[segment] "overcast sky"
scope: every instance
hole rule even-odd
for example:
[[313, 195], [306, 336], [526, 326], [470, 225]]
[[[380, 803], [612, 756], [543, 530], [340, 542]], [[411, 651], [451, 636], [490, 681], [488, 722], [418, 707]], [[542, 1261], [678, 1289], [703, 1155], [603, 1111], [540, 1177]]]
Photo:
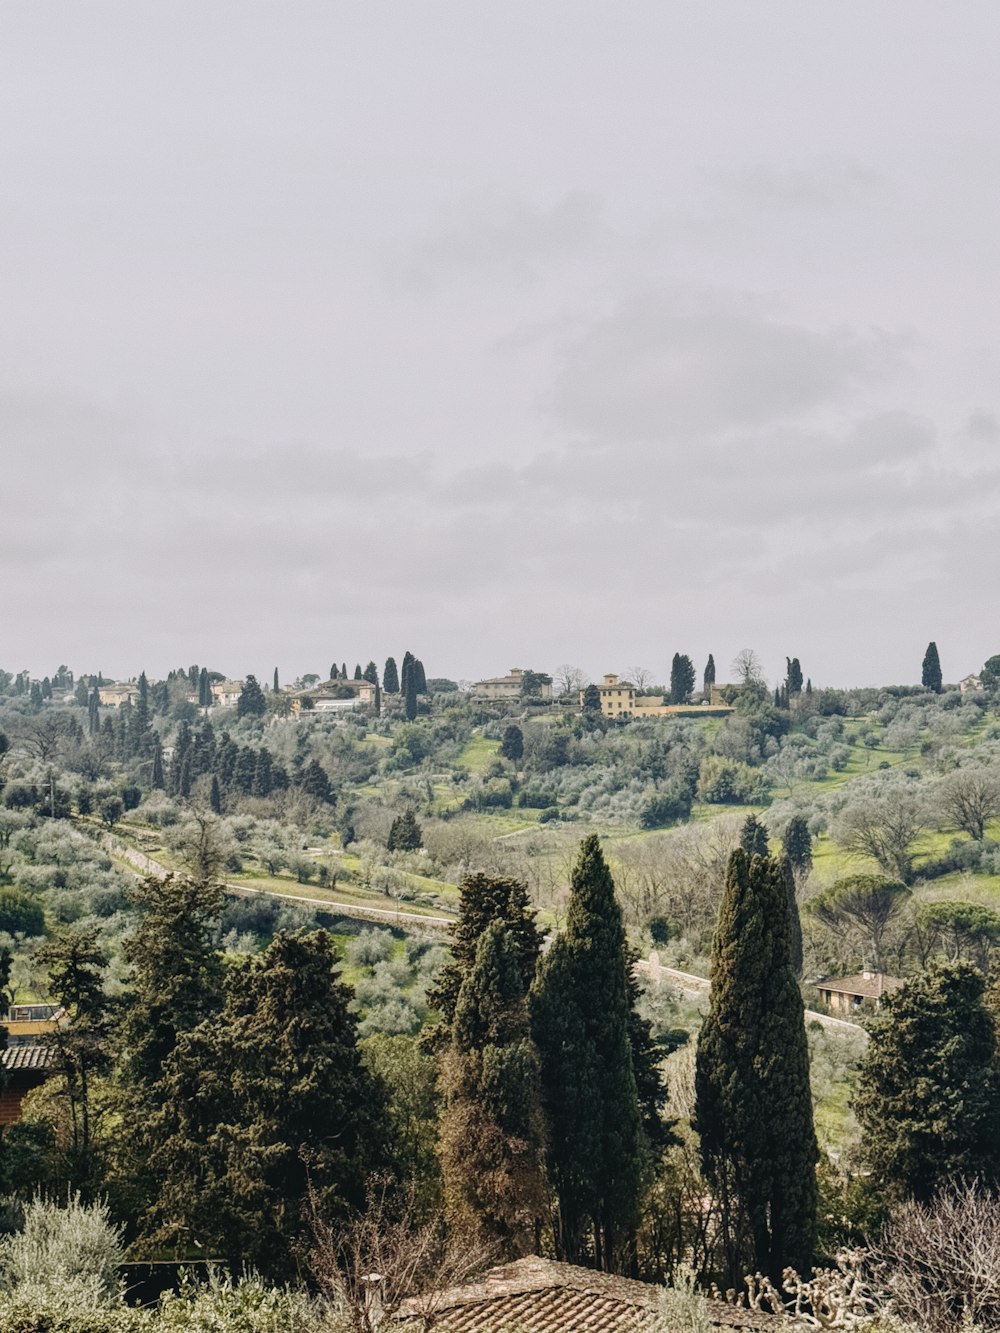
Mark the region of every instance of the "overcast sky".
[[642, 664], [664, 679], [674, 651], [717, 658], [720, 680], [738, 649], [755, 647], [773, 681], [793, 654], [817, 684], [913, 682], [932, 637], [951, 681], [1000, 651], [1000, 98], [1000, 5], [913, 0], [856, 3], [532, 0], [103, 3], [5, 0], [0, 26], [0, 666], [129, 674], [196, 662], [234, 674], [290, 675], [414, 650], [430, 674], [464, 678], [571, 662], [594, 674]]

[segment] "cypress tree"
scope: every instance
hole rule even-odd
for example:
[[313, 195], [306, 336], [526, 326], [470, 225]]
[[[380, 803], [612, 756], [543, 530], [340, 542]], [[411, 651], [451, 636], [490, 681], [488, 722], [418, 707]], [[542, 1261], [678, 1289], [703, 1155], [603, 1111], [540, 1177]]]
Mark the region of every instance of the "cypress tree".
[[272, 760], [270, 751], [263, 745], [257, 752], [251, 790], [252, 794], [257, 797], [266, 797], [271, 794], [272, 786]]
[[789, 696], [795, 696], [801, 693], [803, 686], [803, 676], [798, 658], [786, 658], [786, 678], [785, 685]]
[[782, 707], [782, 694], [780, 689], [776, 684], [774, 692], [773, 703], [775, 708], [778, 709]]
[[273, 676], [273, 692], [278, 693], [280, 688], [279, 681], [279, 672], [277, 667], [275, 666]]
[[423, 663], [420, 659], [414, 659], [412, 665], [412, 669], [414, 676], [415, 689], [418, 694], [427, 694], [428, 690]]
[[768, 831], [766, 827], [755, 815], [751, 814], [746, 819], [742, 827], [740, 838], [740, 846], [748, 856], [757, 855], [764, 857], [768, 856]]
[[210, 809], [217, 815], [222, 815], [222, 801], [219, 780], [217, 774], [212, 775], [210, 794]]
[[913, 1198], [924, 1203], [959, 1178], [995, 1183], [1000, 1169], [1000, 1092], [995, 1056], [996, 1039], [993, 1022], [984, 1004], [984, 976], [967, 962], [941, 964], [908, 982], [900, 991], [883, 999], [881, 1011], [870, 1023], [871, 1041], [862, 1060], [854, 1106], [862, 1132], [862, 1152], [879, 1185], [894, 1198]]
[[808, 872], [812, 865], [812, 839], [806, 818], [797, 814], [789, 820], [783, 839], [784, 852], [796, 873]]
[[942, 691], [942, 671], [937, 647], [935, 642], [931, 641], [928, 645], [923, 659], [922, 666], [921, 682], [924, 687], [937, 693]]
[[340, 679], [347, 680], [348, 678], [346, 666], [346, 663], [342, 663], [340, 670]]
[[304, 793], [324, 803], [334, 804], [336, 800], [332, 788], [329, 776], [324, 768], [317, 760], [313, 759], [303, 769], [299, 785]]
[[151, 780], [151, 784], [154, 789], [163, 790], [165, 785], [164, 774], [162, 745], [157, 732], [154, 742]]
[[363, 674], [363, 678], [373, 685], [378, 685], [378, 672], [375, 662], [370, 660], [365, 669]]
[[418, 850], [422, 845], [422, 831], [412, 809], [393, 819], [387, 839], [387, 851], [411, 851]]
[[415, 720], [417, 713], [417, 693], [414, 673], [411, 666], [404, 669], [404, 683], [403, 687], [404, 701], [404, 711], [406, 719], [411, 722]]
[[399, 692], [399, 680], [396, 662], [394, 658], [390, 656], [386, 660], [383, 673], [383, 688], [386, 694], [395, 694]]
[[97, 734], [100, 726], [99, 713], [100, 704], [98, 691], [96, 687], [90, 691], [88, 699], [88, 733], [93, 736]]
[[811, 677], [806, 680], [805, 693], [807, 696], [811, 696], [813, 692]]
[[514, 878], [476, 873], [465, 877], [460, 886], [459, 916], [451, 935], [449, 960], [439, 972], [428, 995], [428, 1002], [441, 1016], [440, 1028], [433, 1030], [436, 1038], [449, 1034], [461, 985], [472, 969], [479, 940], [491, 924], [500, 923], [511, 940], [517, 957], [523, 988], [527, 990], [534, 976], [541, 945], [541, 940], [525, 882]]
[[373, 711], [376, 718], [381, 716], [382, 706], [382, 692], [377, 678], [374, 684], [374, 688]]
[[440, 1150], [446, 1215], [453, 1229], [498, 1244], [504, 1258], [518, 1258], [532, 1251], [548, 1202], [544, 1178], [544, 1119], [541, 1107], [539, 1054], [531, 1037], [526, 987], [517, 943], [501, 921], [493, 921], [478, 941], [475, 957], [458, 993], [449, 1044], [440, 1057], [443, 1103], [440, 1131]]
[[363, 679], [362, 670], [360, 664], [356, 664], [354, 672], [354, 680], [359, 681]]
[[198, 686], [199, 706], [204, 707], [211, 707], [213, 700], [211, 685], [208, 672], [206, 668], [202, 668], [199, 673], [198, 680]]
[[329, 680], [333, 680], [337, 679], [339, 674], [338, 669], [335, 662], [330, 668]]
[[649, 1147], [642, 1125], [631, 1038], [629, 964], [620, 909], [615, 899], [614, 884], [595, 834], [584, 840], [573, 876], [566, 928], [540, 962], [532, 999], [533, 1032], [542, 1058], [543, 1102], [550, 1128], [549, 1175], [557, 1194], [556, 1247], [559, 1258], [575, 1263], [589, 1256], [596, 1267], [613, 1270], [628, 1264], [650, 1159]]
[[789, 919], [784, 871], [779, 859], [747, 855], [741, 848], [732, 854], [713, 944], [711, 1006], [699, 1036], [696, 1071], [696, 1113], [704, 1172], [718, 1201], [730, 1285], [740, 1285], [746, 1272], [760, 1271], [780, 1285], [785, 1265], [805, 1273], [811, 1264], [815, 1236], [817, 1193], [815, 1170], [818, 1154], [813, 1121], [803, 1004], [789, 955]]
[[710, 653], [705, 666], [703, 676], [703, 689], [706, 697], [710, 697], [711, 687], [716, 683], [716, 668], [713, 654]]

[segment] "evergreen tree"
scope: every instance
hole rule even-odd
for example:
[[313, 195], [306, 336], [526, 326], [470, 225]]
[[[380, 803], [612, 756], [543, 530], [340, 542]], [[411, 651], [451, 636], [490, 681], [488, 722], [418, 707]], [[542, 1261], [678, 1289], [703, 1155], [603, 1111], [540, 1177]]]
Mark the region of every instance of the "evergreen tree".
[[192, 753], [190, 749], [185, 753], [181, 762], [177, 785], [177, 794], [185, 798], [191, 795], [193, 777], [192, 768]]
[[154, 740], [151, 779], [151, 786], [157, 790], [163, 790], [165, 785], [163, 762], [163, 749], [157, 732]]
[[566, 928], [541, 960], [533, 993], [533, 1031], [542, 1059], [543, 1101], [550, 1129], [549, 1176], [557, 1194], [556, 1247], [559, 1258], [578, 1263], [589, 1254], [596, 1267], [613, 1270], [628, 1263], [650, 1160], [649, 1146], [643, 1130], [631, 1037], [629, 963], [621, 914], [597, 835], [585, 838], [573, 876]]
[[146, 879], [133, 895], [140, 910], [139, 925], [125, 941], [124, 952], [130, 966], [119, 1026], [118, 1059], [120, 1098], [120, 1130], [115, 1139], [116, 1158], [112, 1183], [113, 1192], [124, 1214], [140, 1216], [161, 1187], [149, 1159], [163, 1132], [162, 1117], [170, 1095], [164, 1082], [164, 1066], [181, 1035], [216, 1013], [222, 1002], [222, 961], [214, 946], [214, 936], [225, 896], [219, 885], [170, 876], [164, 879]]
[[582, 707], [585, 712], [601, 712], [601, 700], [599, 688], [594, 684], [590, 684], [584, 689], [583, 696]]
[[386, 694], [395, 694], [399, 692], [399, 678], [396, 663], [394, 658], [390, 656], [386, 659], [383, 675], [383, 688]]
[[539, 1055], [531, 1036], [526, 987], [516, 943], [500, 921], [493, 921], [479, 940], [473, 964], [459, 990], [449, 1046], [441, 1054], [441, 1085], [444, 1102], [441, 1115], [440, 1148], [446, 1214], [453, 1229], [499, 1245], [504, 1258], [518, 1258], [531, 1252], [548, 1203], [544, 1177], [544, 1119], [541, 1107]]
[[407, 687], [407, 682], [411, 672], [414, 659], [412, 655], [408, 650], [404, 654], [400, 670], [400, 690], [405, 695]]
[[776, 684], [774, 692], [773, 704], [776, 709], [779, 709], [783, 707], [782, 693], [780, 688]]
[[403, 687], [404, 703], [404, 713], [407, 720], [411, 722], [415, 720], [417, 713], [417, 694], [415, 677], [412, 667], [404, 669], [404, 683]]
[[798, 658], [786, 658], [786, 677], [785, 686], [789, 697], [797, 696], [802, 692], [803, 684], [803, 676]]
[[779, 859], [748, 855], [741, 849], [732, 853], [712, 951], [711, 1006], [699, 1036], [696, 1072], [696, 1113], [704, 1171], [718, 1202], [730, 1284], [738, 1287], [746, 1272], [760, 1271], [780, 1284], [785, 1265], [804, 1273], [810, 1267], [815, 1236], [817, 1192], [815, 1171], [818, 1153], [813, 1123], [804, 1009], [789, 955], [789, 922], [784, 871]]
[[523, 734], [520, 727], [513, 723], [506, 726], [500, 748], [500, 753], [502, 757], [510, 761], [515, 762], [521, 759], [524, 753]]
[[270, 795], [272, 790], [272, 759], [270, 751], [263, 745], [257, 752], [256, 756], [254, 774], [251, 790], [252, 795], [259, 797], [266, 797]]
[[448, 1036], [462, 985], [474, 965], [478, 942], [491, 924], [499, 922], [512, 942], [518, 961], [523, 988], [527, 991], [535, 974], [541, 941], [525, 883], [514, 878], [476, 873], [466, 877], [460, 885], [459, 917], [451, 933], [449, 961], [438, 972], [427, 1001], [441, 1016], [441, 1023], [434, 1037]]
[[100, 725], [99, 712], [100, 704], [99, 691], [95, 688], [90, 691], [88, 699], [88, 733], [93, 736], [98, 733]]
[[279, 678], [279, 672], [277, 667], [274, 667], [273, 680], [272, 688], [274, 693], [278, 693], [280, 689]]
[[346, 666], [346, 663], [342, 663], [340, 670], [340, 679], [345, 680], [345, 682], [348, 678]]
[[681, 705], [687, 703], [693, 690], [695, 682], [695, 669], [689, 656], [675, 653], [672, 662], [670, 680], [670, 704]]
[[300, 1248], [310, 1240], [310, 1190], [323, 1217], [336, 1222], [364, 1203], [366, 1179], [385, 1162], [385, 1115], [382, 1091], [362, 1064], [350, 1004], [354, 995], [339, 979], [335, 943], [325, 931], [277, 936], [263, 953], [232, 966], [226, 975], [224, 1008], [218, 1019], [205, 1022], [181, 1038], [165, 1069], [169, 1097], [163, 1117], [164, 1135], [154, 1152], [153, 1165], [163, 1183], [151, 1215], [153, 1240], [188, 1250], [192, 1241], [226, 1258], [231, 1266], [252, 1265], [271, 1278], [293, 1277]]
[[252, 747], [243, 747], [239, 751], [234, 767], [232, 782], [233, 787], [241, 794], [248, 795], [252, 792], [254, 778], [256, 771], [256, 754]]
[[210, 800], [210, 807], [213, 813], [217, 815], [222, 815], [222, 800], [219, 780], [217, 775], [213, 774], [211, 779]]
[[706, 663], [703, 675], [703, 688], [706, 698], [710, 698], [711, 688], [716, 682], [716, 668], [713, 654], [710, 653]]
[[363, 678], [372, 684], [377, 686], [379, 682], [376, 664], [371, 659], [365, 668]]
[[329, 679], [334, 680], [338, 679], [339, 675], [338, 669], [336, 663], [331, 665], [330, 670]]
[[783, 840], [784, 851], [794, 870], [800, 874], [808, 871], [812, 865], [812, 839], [806, 818], [800, 814], [791, 818], [786, 828]]
[[99, 943], [96, 929], [72, 926], [47, 941], [39, 950], [35, 960], [48, 976], [50, 994], [65, 1011], [69, 1021], [48, 1035], [46, 1043], [52, 1050], [57, 1095], [65, 1101], [69, 1110], [70, 1138], [65, 1148], [68, 1184], [88, 1201], [94, 1198], [103, 1174], [95, 1139], [95, 1081], [111, 1067], [109, 1002], [104, 989], [104, 976], [109, 960]]
[[267, 700], [255, 676], [249, 674], [243, 684], [237, 702], [237, 717], [263, 717], [267, 711]]
[[877, 1182], [892, 1197], [928, 1201], [941, 1189], [962, 1178], [996, 1182], [1000, 1165], [1000, 1087], [996, 1065], [994, 1024], [983, 1002], [985, 979], [968, 963], [942, 964], [909, 981], [898, 993], [884, 997], [881, 1010], [870, 1024], [871, 1040], [861, 1064], [854, 1107], [862, 1130], [862, 1152]]
[[780, 858], [782, 867], [789, 924], [789, 958], [792, 969], [797, 979], [801, 979], [803, 971], [803, 935], [797, 897], [798, 885], [793, 867], [787, 855]]
[[414, 683], [417, 694], [427, 694], [428, 690], [423, 663], [420, 659], [414, 659], [412, 665], [412, 670], [414, 674]]
[[768, 831], [766, 827], [755, 815], [751, 814], [746, 819], [742, 827], [740, 838], [740, 846], [748, 856], [757, 855], [764, 857], [768, 856]]
[[374, 683], [373, 711], [376, 718], [381, 717], [382, 705], [382, 690], [377, 679]]
[[811, 696], [813, 692], [811, 678], [808, 678], [806, 682], [805, 691], [806, 696]]
[[922, 663], [922, 669], [921, 682], [924, 687], [937, 693], [942, 692], [942, 671], [936, 642], [932, 641], [928, 645]]
[[354, 672], [354, 680], [359, 681], [363, 679], [362, 670], [360, 664], [356, 664]]
[[335, 804], [336, 800], [327, 772], [317, 760], [313, 759], [303, 769], [300, 781], [300, 786], [303, 792], [317, 800], [327, 804]]
[[198, 680], [198, 690], [199, 706], [204, 707], [211, 707], [213, 700], [211, 685], [208, 672], [206, 668], [202, 668], [199, 673]]
[[422, 830], [412, 811], [408, 810], [403, 814], [398, 816], [393, 819], [387, 839], [387, 851], [411, 851], [418, 850], [422, 845]]

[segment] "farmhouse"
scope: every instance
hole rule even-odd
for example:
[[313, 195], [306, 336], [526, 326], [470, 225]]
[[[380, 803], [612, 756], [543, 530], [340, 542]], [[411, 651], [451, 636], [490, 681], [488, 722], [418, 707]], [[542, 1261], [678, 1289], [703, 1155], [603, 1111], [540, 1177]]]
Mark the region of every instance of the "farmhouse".
[[211, 686], [214, 705], [223, 708], [236, 706], [243, 688], [243, 680], [225, 680], [215, 683]]
[[110, 682], [97, 688], [100, 707], [118, 708], [127, 703], [134, 703], [138, 698], [138, 685], [134, 682]]
[[963, 678], [959, 682], [959, 688], [962, 695], [969, 693], [980, 693], [984, 692], [984, 685], [981, 676], [974, 674], [970, 674]]
[[866, 1002], [872, 1007], [879, 1007], [883, 996], [895, 992], [905, 984], [902, 980], [880, 972], [865, 970], [858, 974], [840, 979], [824, 979], [817, 983], [820, 1000], [832, 1013], [848, 1016], [855, 1014]]
[[328, 681], [313, 688], [301, 691], [293, 695], [291, 703], [293, 714], [297, 716], [303, 713], [321, 713], [374, 705], [376, 686], [367, 680], [351, 680], [337, 679]]
[[[523, 697], [525, 670], [513, 667], [506, 676], [485, 679], [477, 682], [472, 686], [471, 697], [474, 701], [487, 702], [505, 702], [518, 703]], [[550, 701], [552, 697], [552, 683], [546, 679], [539, 682], [533, 697], [543, 701]]]

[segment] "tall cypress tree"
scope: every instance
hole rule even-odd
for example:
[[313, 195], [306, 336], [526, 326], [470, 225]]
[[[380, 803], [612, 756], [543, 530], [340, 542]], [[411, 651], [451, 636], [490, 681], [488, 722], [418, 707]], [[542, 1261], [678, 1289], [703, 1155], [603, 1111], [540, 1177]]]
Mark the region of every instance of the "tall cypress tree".
[[707, 660], [703, 676], [703, 687], [706, 697], [710, 695], [711, 687], [716, 683], [716, 668], [713, 654], [710, 653]]
[[355, 665], [353, 680], [359, 681], [363, 679], [362, 669], [359, 663]]
[[790, 658], [786, 657], [786, 678], [785, 685], [789, 697], [795, 696], [801, 693], [803, 686], [803, 676], [798, 657]]
[[415, 689], [418, 694], [427, 694], [428, 690], [423, 663], [420, 659], [414, 659], [412, 665], [412, 670], [414, 674]]
[[815, 1237], [818, 1151], [814, 1131], [803, 1004], [789, 955], [789, 919], [784, 870], [779, 859], [748, 855], [741, 849], [732, 853], [712, 951], [711, 1006], [699, 1036], [696, 1073], [696, 1113], [704, 1171], [719, 1203], [729, 1282], [738, 1287], [747, 1271], [760, 1271], [779, 1284], [786, 1265], [805, 1273], [811, 1262]]
[[403, 688], [404, 700], [404, 710], [406, 719], [412, 722], [417, 717], [417, 693], [415, 675], [411, 666], [404, 670], [404, 684]]
[[151, 779], [151, 784], [154, 789], [162, 790], [165, 785], [163, 762], [163, 752], [158, 733], [155, 733], [153, 752]]
[[688, 702], [695, 683], [695, 670], [690, 657], [675, 652], [672, 662], [670, 680], [670, 703], [676, 705], [681, 705]]
[[394, 658], [390, 656], [386, 660], [383, 673], [383, 688], [386, 694], [395, 694], [399, 692], [399, 677], [396, 663]]
[[558, 1196], [556, 1246], [559, 1257], [575, 1263], [589, 1258], [597, 1267], [612, 1270], [627, 1266], [639, 1214], [639, 1206], [651, 1155], [643, 1127], [631, 1041], [629, 963], [620, 909], [615, 899], [614, 884], [595, 834], [584, 840], [574, 873], [566, 927], [540, 963], [532, 1000], [533, 1031], [542, 1059], [543, 1101], [550, 1127], [549, 1174]]
[[505, 1258], [517, 1258], [531, 1251], [548, 1203], [544, 1175], [544, 1118], [541, 1106], [539, 1055], [531, 1036], [527, 992], [518, 943], [500, 921], [491, 922], [478, 942], [473, 963], [461, 985], [451, 1026], [451, 1040], [440, 1057], [443, 1104], [440, 1131], [440, 1151], [446, 1212], [453, 1229], [499, 1244]]
[[740, 846], [748, 856], [757, 855], [766, 857], [768, 853], [768, 831], [766, 827], [755, 815], [751, 814], [746, 819], [742, 827], [740, 837]]
[[280, 688], [279, 681], [279, 672], [277, 667], [275, 666], [273, 676], [273, 683], [272, 687], [274, 692], [278, 693]]
[[796, 873], [808, 872], [812, 864], [812, 839], [806, 818], [800, 815], [791, 817], [786, 828], [783, 840], [784, 852]]
[[943, 679], [938, 650], [935, 642], [931, 641], [928, 645], [922, 663], [922, 669], [921, 682], [924, 687], [937, 693], [941, 692]]
[[222, 815], [222, 799], [218, 775], [213, 773], [211, 781], [210, 796], [210, 809], [217, 815]]

